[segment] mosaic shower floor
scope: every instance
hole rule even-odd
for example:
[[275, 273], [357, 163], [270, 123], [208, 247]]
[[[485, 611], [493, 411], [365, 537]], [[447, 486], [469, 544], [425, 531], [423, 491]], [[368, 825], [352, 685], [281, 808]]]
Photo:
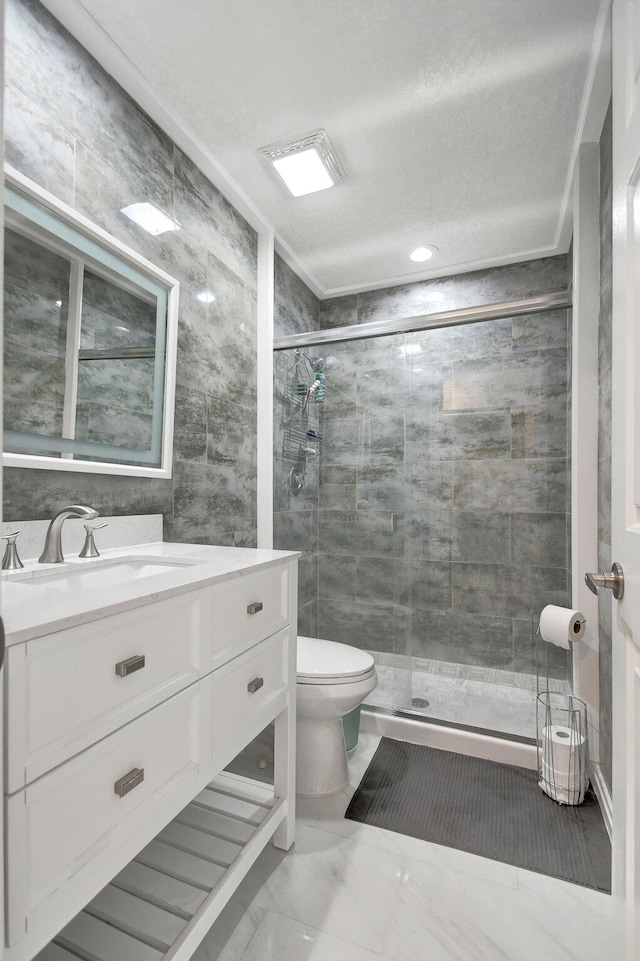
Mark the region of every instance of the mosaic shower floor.
[[[391, 654], [371, 652], [376, 662], [379, 684], [365, 702], [366, 706], [400, 710], [410, 710], [423, 716], [504, 733], [534, 738], [536, 734], [536, 700], [537, 678], [532, 675]], [[569, 688], [565, 681], [550, 681], [550, 689], [569, 693]]]

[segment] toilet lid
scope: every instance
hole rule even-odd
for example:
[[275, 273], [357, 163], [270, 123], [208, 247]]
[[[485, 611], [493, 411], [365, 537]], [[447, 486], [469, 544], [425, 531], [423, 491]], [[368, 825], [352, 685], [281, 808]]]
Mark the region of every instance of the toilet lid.
[[345, 644], [322, 639], [298, 636], [297, 643], [297, 673], [299, 678], [318, 679], [356, 677], [369, 673], [374, 666], [374, 659], [369, 653]]

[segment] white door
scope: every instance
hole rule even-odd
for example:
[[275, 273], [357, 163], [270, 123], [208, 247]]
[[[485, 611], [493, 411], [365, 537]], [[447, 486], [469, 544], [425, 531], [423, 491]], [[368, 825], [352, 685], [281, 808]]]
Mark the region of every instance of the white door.
[[625, 578], [624, 597], [614, 605], [613, 646], [613, 795], [614, 817], [614, 893], [624, 902], [626, 961], [640, 961], [640, 0], [613, 0], [613, 415], [612, 448], [612, 558], [623, 567]]

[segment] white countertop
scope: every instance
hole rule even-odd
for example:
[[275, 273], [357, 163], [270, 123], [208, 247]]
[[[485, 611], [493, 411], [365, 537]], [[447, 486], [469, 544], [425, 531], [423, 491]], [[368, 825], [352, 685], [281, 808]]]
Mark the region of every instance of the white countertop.
[[[71, 555], [65, 558], [65, 563], [45, 565], [30, 561], [20, 572], [3, 572], [0, 591], [0, 608], [4, 623], [7, 646], [92, 621], [103, 617], [269, 567], [302, 556], [296, 552], [158, 542], [102, 551], [99, 558], [83, 560]], [[46, 583], [39, 584], [37, 575], [54, 574], [63, 571], [78, 570], [80, 565], [91, 567], [120, 558], [157, 558], [194, 560], [198, 563], [124, 583], [65, 592]], [[28, 574], [33, 574], [29, 584], [24, 583]]]

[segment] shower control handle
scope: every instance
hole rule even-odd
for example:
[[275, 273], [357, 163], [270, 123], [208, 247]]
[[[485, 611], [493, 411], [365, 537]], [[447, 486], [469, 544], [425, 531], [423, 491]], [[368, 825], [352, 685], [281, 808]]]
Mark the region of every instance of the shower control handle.
[[624, 594], [624, 575], [621, 565], [617, 563], [613, 563], [611, 572], [598, 574], [596, 573], [585, 573], [585, 581], [590, 590], [597, 595], [601, 589], [608, 589], [612, 591], [615, 599], [620, 601]]

